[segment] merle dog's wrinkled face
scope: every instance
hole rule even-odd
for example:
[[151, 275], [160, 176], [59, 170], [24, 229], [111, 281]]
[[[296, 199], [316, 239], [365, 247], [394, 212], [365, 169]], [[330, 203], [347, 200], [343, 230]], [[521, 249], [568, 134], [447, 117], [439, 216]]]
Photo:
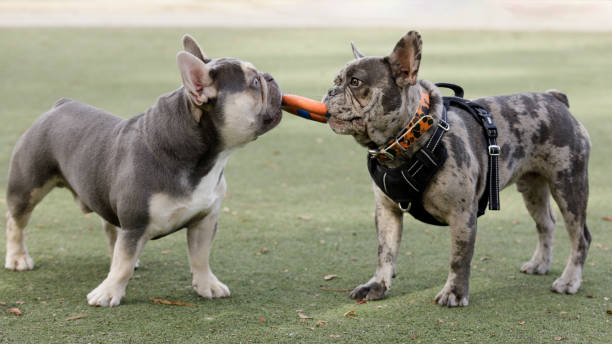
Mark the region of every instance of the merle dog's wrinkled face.
[[335, 77], [333, 86], [323, 100], [326, 105], [331, 116], [328, 122], [332, 130], [338, 134], [351, 135], [362, 145], [373, 149], [384, 144], [398, 133], [406, 123], [403, 114], [411, 108], [407, 98], [407, 89], [415, 84], [421, 55], [421, 37], [417, 32], [411, 31], [400, 40], [391, 54], [385, 57], [364, 57], [353, 45], [354, 60], [348, 63]]
[[183, 39], [184, 50], [177, 55], [177, 62], [182, 75], [184, 87], [194, 105], [194, 117], [199, 122], [204, 112], [215, 117], [215, 121], [225, 147], [229, 148], [244, 145], [273, 128], [280, 122], [282, 116], [281, 105], [281, 92], [279, 86], [271, 75], [267, 73], [260, 72], [250, 63], [231, 58], [209, 59], [202, 51], [197, 43], [187, 34]]

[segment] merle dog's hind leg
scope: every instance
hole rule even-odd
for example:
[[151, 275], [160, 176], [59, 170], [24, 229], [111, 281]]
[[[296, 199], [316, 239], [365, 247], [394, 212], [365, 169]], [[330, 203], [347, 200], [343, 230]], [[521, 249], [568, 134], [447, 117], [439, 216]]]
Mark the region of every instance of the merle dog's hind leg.
[[555, 292], [560, 293], [575, 294], [578, 290], [581, 284], [583, 267], [587, 256], [591, 240], [591, 236], [586, 225], [586, 213], [588, 194], [588, 184], [586, 168], [582, 171], [576, 168], [570, 170], [565, 174], [568, 178], [564, 180], [557, 180], [551, 187], [551, 191], [554, 198], [562, 213], [570, 242], [570, 254], [565, 268], [561, 276], [553, 282], [551, 289]]
[[550, 204], [550, 191], [548, 181], [540, 175], [534, 174], [526, 174], [517, 181], [517, 190], [522, 194], [524, 202], [529, 213], [535, 222], [538, 235], [538, 242], [535, 251], [530, 260], [522, 265], [520, 271], [529, 274], [546, 274], [549, 270], [551, 263], [555, 225], [556, 220]]

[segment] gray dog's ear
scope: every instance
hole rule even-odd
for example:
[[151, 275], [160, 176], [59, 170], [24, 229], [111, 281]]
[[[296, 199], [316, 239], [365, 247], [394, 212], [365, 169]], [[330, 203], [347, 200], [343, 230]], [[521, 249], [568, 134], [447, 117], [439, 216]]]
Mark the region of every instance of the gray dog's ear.
[[396, 83], [398, 86], [403, 87], [416, 84], [421, 57], [422, 47], [422, 42], [421, 35], [416, 31], [410, 31], [399, 40], [391, 54], [386, 59], [390, 64], [392, 73]]
[[186, 51], [197, 57], [205, 63], [208, 63], [210, 60], [202, 50], [197, 42], [193, 37], [188, 34], [185, 34], [182, 39], [183, 46], [185, 51]]
[[[210, 68], [199, 58], [185, 51], [182, 51], [177, 54], [177, 64], [181, 73], [183, 84], [189, 95], [191, 100], [197, 105], [202, 105], [212, 98], [216, 97], [217, 93], [217, 89], [213, 79], [210, 75]], [[195, 119], [199, 121], [200, 117]]]
[[365, 55], [360, 52], [356, 47], [353, 41], [351, 41], [351, 45], [353, 54], [355, 58], [355, 59], [359, 59], [365, 57]]

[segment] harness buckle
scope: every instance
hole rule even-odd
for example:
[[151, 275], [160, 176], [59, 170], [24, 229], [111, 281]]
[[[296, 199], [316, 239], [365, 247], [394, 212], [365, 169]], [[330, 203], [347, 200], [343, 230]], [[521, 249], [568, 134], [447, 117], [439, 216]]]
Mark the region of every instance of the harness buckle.
[[370, 149], [369, 151], [368, 149], [368, 154], [373, 157], [378, 158], [379, 155], [383, 155], [384, 156], [390, 160], [394, 160], [395, 158], [395, 156], [387, 151], [385, 150], [381, 151], [375, 150]]
[[445, 121], [441, 119], [439, 119], [438, 123], [438, 127], [439, 127], [446, 132], [449, 131], [450, 127], [448, 123]]
[[490, 145], [489, 144], [488, 149], [489, 156], [499, 156], [501, 151], [501, 149], [499, 145]]
[[404, 212], [408, 212], [411, 208], [412, 204], [410, 201], [408, 204], [405, 208], [402, 207], [402, 203], [400, 202], [398, 202], [398, 206], [400, 210]]

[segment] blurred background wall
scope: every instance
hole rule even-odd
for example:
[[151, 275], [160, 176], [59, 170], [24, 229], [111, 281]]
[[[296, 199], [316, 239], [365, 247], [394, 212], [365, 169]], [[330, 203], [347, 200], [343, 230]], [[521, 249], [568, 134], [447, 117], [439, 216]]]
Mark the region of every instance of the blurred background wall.
[[273, 0], [101, 0], [0, 0], [0, 26], [119, 26], [123, 27], [138, 26], [167, 26], [172, 27], [191, 26], [250, 27], [391, 27], [416, 28], [518, 30], [599, 31], [612, 31], [612, 1], [574, 0], [463, 0], [381, 0], [375, 1], [353, 0], [295, 0], [291, 1]]

